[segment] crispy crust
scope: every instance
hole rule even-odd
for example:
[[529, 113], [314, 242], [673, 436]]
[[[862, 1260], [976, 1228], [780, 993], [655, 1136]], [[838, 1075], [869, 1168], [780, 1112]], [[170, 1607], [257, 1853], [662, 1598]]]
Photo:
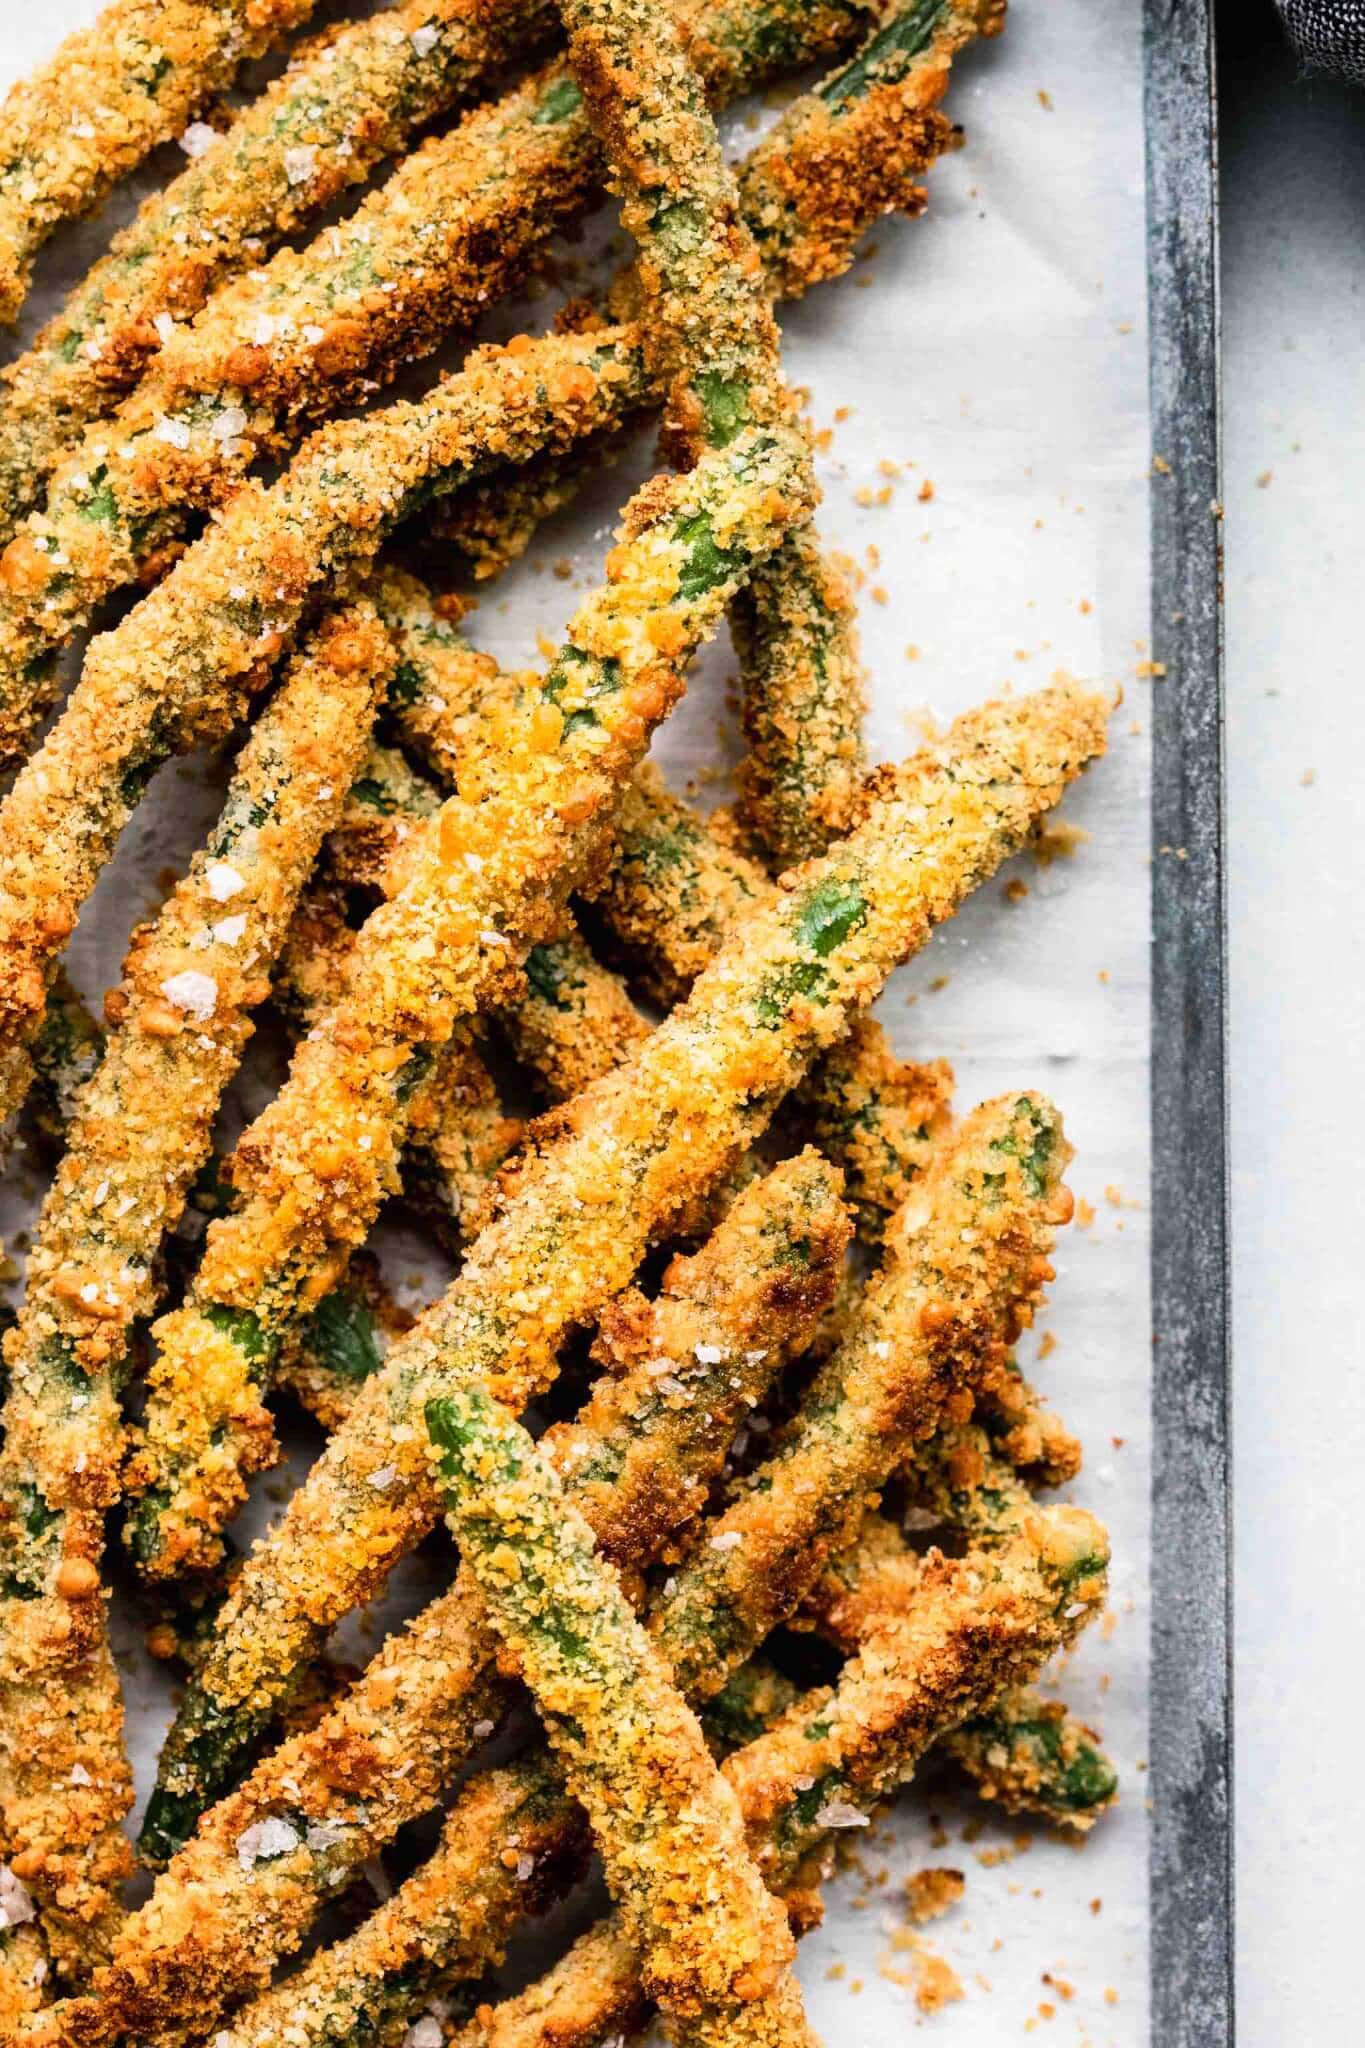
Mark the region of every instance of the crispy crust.
[[[0, 1556], [12, 1584], [0, 1607], [0, 1806], [7, 1840], [22, 1847], [20, 1872], [55, 1914], [54, 1961], [69, 1971], [87, 1942], [98, 1954], [114, 1915], [109, 1889], [129, 1868], [118, 1825], [132, 1794], [120, 1747], [117, 1682], [102, 1643], [106, 1597], [99, 1573], [105, 1511], [118, 1496], [124, 1434], [117, 1400], [134, 1323], [155, 1307], [158, 1251], [209, 1151], [216, 1107], [252, 1031], [251, 1010], [267, 994], [269, 965], [342, 791], [363, 752], [365, 730], [395, 656], [372, 608], [365, 602], [336, 611], [308, 646], [242, 752], [217, 828], [153, 924], [134, 934], [121, 986], [107, 998], [112, 1028], [103, 1057], [77, 1103], [63, 1160], [41, 1215], [21, 1318], [4, 1343], [10, 1381], [0, 1462]], [[35, 1721], [53, 1717], [46, 1740], [34, 1742]]]
[[[967, 715], [935, 748], [870, 780], [861, 830], [793, 878], [792, 889], [740, 927], [688, 999], [623, 1066], [545, 1121], [500, 1210], [471, 1249], [463, 1273], [364, 1389], [353, 1413], [241, 1576], [182, 1729], [165, 1754], [178, 1794], [193, 1786], [199, 1769], [183, 1742], [211, 1721], [224, 1742], [243, 1713], [264, 1711], [333, 1620], [380, 1584], [392, 1561], [431, 1524], [431, 1482], [412, 1426], [414, 1408], [447, 1385], [482, 1378], [507, 1404], [521, 1407], [552, 1374], [558, 1338], [628, 1280], [649, 1237], [693, 1195], [718, 1180], [763, 1126], [783, 1092], [874, 996], [895, 964], [1024, 838], [1036, 818], [1103, 744], [1105, 705], [1067, 685]], [[368, 1475], [382, 1468], [387, 1485], [377, 1492]]]
[[260, 53], [308, 18], [315, 0], [112, 0], [92, 26], [68, 37], [48, 63], [12, 87], [0, 109], [0, 318], [11, 322], [22, 305], [32, 258], [59, 222], [89, 211], [117, 179], [138, 164], [160, 143], [179, 134], [193, 113], [229, 84], [244, 59]]
[[351, 184], [363, 181], [383, 158], [401, 148], [421, 125], [478, 88], [519, 42], [543, 36], [554, 14], [542, 0], [495, 6], [488, 0], [409, 0], [378, 16], [344, 24], [295, 51], [287, 71], [167, 186], [148, 198], [25, 353], [0, 374], [0, 533], [7, 539], [13, 523], [41, 496], [43, 480], [71, 441], [134, 384], [161, 345], [166, 322], [193, 319], [221, 280], [261, 256]]
[[[680, 666], [715, 627], [727, 598], [751, 561], [765, 553], [802, 509], [799, 469], [781, 432], [756, 431], [683, 479], [656, 478], [627, 510], [626, 538], [609, 559], [609, 582], [577, 612], [560, 658], [506, 735], [461, 764], [460, 791], [414, 834], [402, 890], [371, 915], [350, 956], [344, 1000], [297, 1046], [286, 1086], [241, 1140], [232, 1167], [243, 1206], [212, 1226], [187, 1305], [158, 1322], [146, 1428], [135, 1471], [144, 1500], [132, 1527], [143, 1567], [161, 1576], [212, 1563], [268, 1424], [259, 1394], [279, 1332], [329, 1290], [395, 1184], [414, 1066], [419, 1077], [459, 1020], [495, 994], [509, 967], [552, 928], [614, 797], [682, 688]], [[223, 1317], [244, 1322], [250, 1343], [220, 1327]]]

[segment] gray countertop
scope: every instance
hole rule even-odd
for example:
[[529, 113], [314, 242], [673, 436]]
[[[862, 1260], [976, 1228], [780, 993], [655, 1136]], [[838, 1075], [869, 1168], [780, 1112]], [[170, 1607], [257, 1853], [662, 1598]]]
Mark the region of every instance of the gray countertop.
[[1221, 64], [1224, 181], [1225, 455], [1234, 1293], [1239, 2038], [1245, 2048], [1348, 2041], [1358, 2029], [1358, 1907], [1365, 1881], [1365, 1801], [1355, 1760], [1361, 1666], [1358, 1525], [1340, 1476], [1365, 1466], [1365, 1392], [1358, 1377], [1355, 1290], [1365, 1229], [1365, 1184], [1351, 1163], [1365, 962], [1355, 923], [1365, 702], [1359, 686], [1358, 616], [1365, 517], [1359, 482], [1365, 367], [1365, 93], [1295, 76], [1267, 10], [1240, 1], [1223, 9]]

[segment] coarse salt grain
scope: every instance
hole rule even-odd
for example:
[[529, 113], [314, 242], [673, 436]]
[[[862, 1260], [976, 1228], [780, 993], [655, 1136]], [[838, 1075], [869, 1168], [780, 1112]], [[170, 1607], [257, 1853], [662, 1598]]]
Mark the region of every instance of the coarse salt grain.
[[741, 1545], [743, 1540], [741, 1532], [732, 1530], [724, 1532], [710, 1540], [710, 1549], [723, 1552], [735, 1550]]
[[518, 1856], [516, 1867], [516, 1874], [519, 1882], [524, 1883], [528, 1881], [535, 1867], [535, 1859], [531, 1854], [524, 1853]]
[[424, 2014], [408, 2028], [402, 2038], [401, 2048], [442, 2048], [444, 2034], [439, 2021], [431, 2014]]
[[389, 1464], [378, 1469], [369, 1475], [368, 1484], [373, 1488], [380, 1491], [386, 1490], [390, 1486], [397, 1475], [397, 1469], [395, 1465]]
[[474, 1722], [472, 1732], [478, 1740], [486, 1740], [494, 1731], [494, 1721], [485, 1719]]
[[725, 1354], [720, 1347], [711, 1344], [699, 1343], [694, 1346], [694, 1355], [698, 1363], [704, 1365], [711, 1365], [720, 1364]]
[[266, 346], [274, 339], [276, 331], [276, 322], [269, 314], [261, 313], [256, 318], [252, 326], [250, 340], [257, 345]]
[[236, 1846], [239, 1865], [243, 1871], [250, 1871], [256, 1863], [286, 1855], [299, 1846], [301, 1838], [295, 1828], [279, 1817], [273, 1816], [249, 1826], [237, 1839]]
[[199, 1021], [205, 1021], [213, 1015], [216, 1007], [218, 994], [217, 984], [211, 976], [195, 970], [185, 970], [169, 977], [160, 984], [160, 991], [174, 1007], [184, 1011]]
[[240, 943], [246, 931], [247, 919], [244, 913], [220, 921], [211, 928], [213, 941], [220, 945], [232, 947]]
[[427, 57], [439, 40], [439, 30], [433, 25], [423, 25], [412, 32], [410, 39], [414, 51], [418, 57]]
[[6, 1864], [0, 1864], [0, 1928], [11, 1928], [33, 1921], [36, 1915], [32, 1899], [25, 1886]]
[[69, 1777], [69, 1782], [73, 1785], [87, 1787], [93, 1784], [93, 1780], [88, 1770], [81, 1763], [77, 1762], [72, 1767]]
[[157, 423], [154, 431], [156, 438], [180, 450], [184, 450], [189, 447], [191, 439], [190, 429], [186, 422], [164, 415]]
[[315, 145], [299, 145], [286, 150], [283, 160], [286, 179], [291, 187], [304, 183], [313, 176], [317, 151]]
[[162, 311], [154, 317], [153, 324], [159, 340], [163, 346], [168, 343], [174, 331], [175, 325], [174, 321], [168, 313]]
[[213, 900], [220, 903], [228, 901], [245, 886], [244, 879], [236, 868], [227, 863], [218, 863], [209, 867], [206, 873], [206, 885]]
[[231, 406], [224, 409], [215, 419], [210, 428], [210, 437], [219, 442], [226, 442], [237, 438], [243, 433], [248, 423], [246, 413], [241, 407]]
[[817, 1824], [832, 1829], [838, 1829], [869, 1826], [869, 1817], [846, 1800], [827, 1800], [818, 1811], [815, 1817]]
[[218, 138], [215, 130], [205, 122], [192, 122], [186, 129], [180, 138], [180, 146], [185, 154], [192, 159], [197, 159], [213, 146]]

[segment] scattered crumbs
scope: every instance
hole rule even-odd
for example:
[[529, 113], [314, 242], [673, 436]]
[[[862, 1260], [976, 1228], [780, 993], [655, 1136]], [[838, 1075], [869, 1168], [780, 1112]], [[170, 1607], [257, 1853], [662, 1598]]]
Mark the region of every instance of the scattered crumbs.
[[1316, 769], [1309, 767], [1304, 769], [1300, 777], [1300, 786], [1309, 787], [1316, 781]]
[[537, 632], [537, 647], [542, 656], [548, 660], [552, 660], [558, 655], [558, 647], [555, 641], [542, 629]]
[[1103, 1996], [1106, 2004], [1114, 2007], [1119, 2001], [1119, 1995], [1117, 1991], [1114, 1987], [1110, 1986], [1105, 1988]]
[[1089, 1909], [1092, 1915], [1098, 1916], [1102, 1910], [1102, 1898], [1098, 1896], [1089, 1901]]
[[1020, 877], [1014, 877], [1005, 886], [1003, 894], [1007, 902], [1014, 904], [1021, 902], [1029, 895], [1028, 885]]
[[1038, 88], [1037, 93], [1038, 104], [1046, 111], [1054, 111], [1054, 103], [1049, 93], [1044, 88]]
[[964, 1987], [951, 1964], [908, 1928], [894, 1931], [891, 1940], [891, 1952], [908, 1954], [911, 1963], [908, 1970], [896, 1964], [890, 1951], [879, 1959], [879, 1973], [884, 1980], [912, 1991], [919, 2011], [927, 2017], [966, 1997]]
[[1111, 1436], [1111, 1445], [1116, 1450], [1123, 1449], [1126, 1439], [1121, 1436]]
[[834, 416], [835, 422], [841, 424], [853, 416], [853, 408], [847, 404], [836, 409]]
[[1031, 851], [1036, 864], [1046, 870], [1055, 860], [1072, 858], [1079, 846], [1088, 842], [1091, 836], [1085, 829], [1064, 818], [1054, 816], [1036, 834], [1032, 842]]
[[945, 1867], [927, 1867], [914, 1873], [905, 1880], [904, 1888], [909, 1918], [917, 1925], [924, 1925], [939, 1917], [962, 1898], [965, 1890], [965, 1878], [961, 1871]]
[[947, 975], [941, 975], [933, 978], [929, 984], [929, 992], [939, 992], [949, 985], [951, 977]]
[[888, 593], [884, 585], [875, 584], [870, 587], [870, 594], [873, 600], [880, 605], [886, 605], [888, 601]]
[[925, 503], [931, 502], [935, 496], [935, 486], [931, 479], [926, 478], [921, 484], [917, 493], [918, 502]]
[[1038, 2004], [1038, 2016], [1045, 2021], [1050, 2021], [1056, 2016], [1056, 2007], [1048, 2001], [1044, 2000]]
[[1097, 977], [1098, 981], [1103, 985], [1108, 985], [1110, 981], [1110, 975], [1108, 969], [1099, 969]]
[[921, 655], [921, 648], [916, 643], [908, 643], [904, 650], [904, 656], [907, 661], [917, 661]]
[[851, 1980], [849, 1985], [850, 1993], [854, 1995], [860, 1995], [865, 1987], [865, 1980], [861, 1978], [855, 1978]]
[[1064, 2002], [1069, 2002], [1073, 2000], [1075, 1995], [1075, 1988], [1071, 1983], [1055, 1976], [1049, 1972], [1042, 1972], [1041, 1981], [1046, 1985]]
[[1151, 467], [1154, 474], [1168, 476], [1172, 473], [1169, 461], [1159, 454], [1153, 454]]
[[827, 1981], [842, 1981], [846, 1974], [846, 1964], [841, 1960], [837, 1960], [829, 1965], [825, 1973]]
[[1092, 613], [1093, 609], [1092, 601], [1087, 598], [1081, 598], [1078, 603], [1078, 608], [1081, 614], [1088, 616]]
[[1259, 489], [1267, 489], [1273, 480], [1273, 471], [1267, 469], [1256, 476], [1256, 484]]
[[1083, 1197], [1078, 1197], [1076, 1207], [1075, 1217], [1077, 1229], [1088, 1230], [1094, 1224], [1096, 1212], [1094, 1206]]
[[898, 479], [903, 473], [903, 468], [901, 464], [888, 458], [882, 458], [878, 465], [879, 472], [882, 476], [891, 479]]
[[1043, 1335], [1039, 1344], [1037, 1355], [1039, 1362], [1044, 1361], [1054, 1353], [1058, 1346], [1058, 1339], [1053, 1331], [1048, 1330]]
[[1109, 1206], [1116, 1208], [1122, 1207], [1123, 1198], [1120, 1188], [1114, 1184], [1107, 1184], [1104, 1189], [1104, 1197]]
[[1135, 666], [1134, 673], [1140, 679], [1161, 680], [1167, 675], [1167, 667], [1165, 663], [1147, 659], [1138, 662]]
[[556, 578], [567, 581], [572, 575], [572, 563], [568, 558], [562, 556], [555, 559], [552, 564], [552, 571]]

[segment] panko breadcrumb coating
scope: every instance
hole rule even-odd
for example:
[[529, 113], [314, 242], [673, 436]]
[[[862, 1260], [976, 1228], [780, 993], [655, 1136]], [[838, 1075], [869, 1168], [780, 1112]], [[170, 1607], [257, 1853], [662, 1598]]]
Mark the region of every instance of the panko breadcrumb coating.
[[0, 321], [13, 321], [22, 305], [33, 257], [59, 223], [91, 210], [115, 181], [142, 161], [157, 145], [179, 135], [195, 112], [230, 83], [239, 66], [308, 19], [316, 0], [112, 0], [90, 27], [69, 35], [49, 62], [11, 88], [0, 108]]
[[812, 2040], [791, 1966], [794, 1944], [785, 1916], [746, 1854], [739, 1805], [710, 1757], [700, 1726], [674, 1686], [668, 1665], [634, 1615], [613, 1572], [595, 1553], [591, 1528], [570, 1504], [552, 1468], [520, 1424], [482, 1389], [472, 1387], [435, 1397], [425, 1405], [426, 1424], [439, 1456], [439, 1484], [464, 1565], [485, 1596], [495, 1626], [534, 1697], [570, 1787], [584, 1807], [629, 1939], [638, 1950], [646, 1989], [663, 2004], [675, 2040], [702, 2048], [783, 2047]]
[[372, 913], [348, 960], [344, 997], [296, 1047], [287, 1084], [241, 1139], [233, 1163], [242, 1206], [210, 1227], [203, 1259], [183, 1306], [158, 1322], [145, 1428], [128, 1483], [141, 1497], [129, 1521], [128, 1544], [144, 1569], [159, 1577], [215, 1563], [223, 1524], [244, 1496], [244, 1475], [271, 1455], [274, 1434], [261, 1397], [285, 1326], [329, 1290], [395, 1184], [412, 1090], [459, 1020], [496, 995], [501, 980], [558, 921], [567, 894], [593, 854], [617, 792], [683, 688], [682, 667], [716, 627], [734, 587], [805, 510], [795, 438], [781, 427], [751, 430], [682, 478], [657, 476], [632, 502], [603, 587], [578, 608], [558, 659], [509, 724], [460, 765], [458, 792], [413, 834], [402, 890]]
[[[646, 761], [628, 783], [614, 814], [612, 860], [589, 884], [597, 910], [647, 998], [664, 1009], [681, 999], [720, 945], [727, 927], [745, 908], [776, 899], [777, 888], [756, 863], [726, 845], [692, 807], [666, 791], [656, 770]], [[952, 1077], [945, 1061], [910, 1063], [895, 1059], [876, 1020], [859, 1016], [845, 1041], [818, 1062], [793, 1096], [803, 1126], [844, 1169], [859, 1209], [860, 1233], [875, 1244], [946, 1124]], [[388, 570], [375, 582], [374, 595], [401, 655], [389, 708], [399, 736], [450, 786], [481, 719], [515, 701], [524, 679], [500, 670], [491, 657], [474, 651], [457, 627], [435, 609], [419, 579]]]
[[416, 1441], [413, 1411], [447, 1384], [482, 1380], [510, 1406], [521, 1406], [552, 1377], [558, 1340], [628, 1280], [650, 1236], [696, 1194], [721, 1178], [767, 1123], [779, 1098], [877, 993], [889, 971], [1013, 851], [1104, 741], [1105, 704], [1067, 684], [1032, 697], [994, 703], [957, 721], [942, 742], [868, 780], [859, 826], [823, 859], [795, 872], [776, 902], [742, 922], [687, 999], [626, 1062], [545, 1123], [538, 1150], [526, 1154], [504, 1206], [477, 1239], [455, 1284], [389, 1357], [237, 1582], [218, 1638], [167, 1744], [146, 1840], [172, 1843], [232, 1769], [246, 1739], [332, 1622], [382, 1581], [392, 1561], [432, 1523], [431, 1481]]
[[[404, 1191], [452, 1251], [470, 1234], [486, 1202], [490, 1183], [522, 1140], [523, 1122], [507, 1113], [472, 1028], [460, 1025], [409, 1096], [407, 1140], [401, 1167]], [[303, 895], [280, 956], [273, 995], [298, 1034], [309, 1029], [344, 996], [348, 961], [357, 938], [335, 882], [317, 879]]]
[[[582, 211], [600, 178], [600, 154], [576, 84], [562, 65], [552, 65], [412, 153], [347, 221], [325, 228], [305, 249], [282, 248], [263, 269], [250, 269], [220, 289], [188, 327], [175, 329], [112, 420], [97, 420], [55, 467], [42, 509], [31, 514], [0, 556], [0, 670], [10, 751], [20, 746], [46, 698], [47, 654], [86, 622], [102, 596], [136, 579], [181, 539], [195, 507], [211, 507], [231, 496], [257, 460], [286, 453], [302, 419], [326, 414], [360, 398], [481, 314], [521, 280], [552, 234]], [[819, 1], [793, 18], [790, 0], [773, 0], [784, 28], [809, 20], [812, 55], [825, 48], [831, 18]], [[768, 14], [759, 6], [751, 29], [752, 73], [771, 63]], [[744, 67], [721, 65], [720, 84], [742, 82]]]
[[[799, 1698], [775, 1726], [729, 1758], [722, 1768], [743, 1810], [749, 1843], [768, 1881], [810, 1925], [810, 1912], [800, 1904], [806, 1869], [834, 1831], [859, 1825], [914, 1769], [930, 1745], [1014, 1679], [1034, 1673], [1091, 1618], [1102, 1600], [1108, 1548], [1101, 1525], [1079, 1510], [1058, 1509], [1034, 1515], [1009, 1550], [984, 1561], [972, 1555], [955, 1564], [937, 1556], [927, 1561], [913, 1598], [861, 1645], [833, 1688]], [[478, 2014], [451, 2037], [457, 2048], [584, 2048], [637, 2031], [649, 2016], [637, 1959], [622, 1921], [612, 1917], [591, 1930], [538, 1982]]]
[[[81, 683], [54, 729], [0, 808], [0, 1073], [0, 1128], [32, 1080], [24, 1045], [42, 1012], [50, 966], [148, 778], [169, 753], [219, 738], [323, 584], [371, 562], [385, 534], [421, 501], [453, 491], [489, 469], [570, 448], [637, 413], [650, 390], [639, 329], [629, 322], [588, 335], [560, 335], [481, 352], [426, 398], [320, 431], [272, 489], [246, 485], [160, 588], [90, 649]], [[874, 125], [839, 169], [854, 214], [875, 152], [900, 150], [894, 127], [881, 135]]]
[[[337, 1883], [434, 1802], [504, 1706], [507, 1694], [490, 1669], [495, 1643], [459, 1581], [402, 1634], [387, 1641], [359, 1685], [319, 1724], [262, 1761], [248, 1784], [210, 1815], [119, 1941], [113, 1966], [97, 1980], [98, 2001], [75, 2009], [102, 2034], [199, 2019], [229, 1996], [267, 1981], [273, 1961], [295, 1948]], [[577, 1419], [552, 1431], [546, 1445], [607, 1555], [643, 1566], [696, 1508], [718, 1472], [738, 1421], [761, 1401], [787, 1357], [801, 1349], [832, 1293], [850, 1236], [835, 1172], [810, 1151], [749, 1188], [696, 1256], [672, 1261], [653, 1303], [630, 1295], [607, 1307], [600, 1338], [613, 1371], [601, 1379]], [[297, 1856], [243, 1859], [238, 1844], [283, 1812], [319, 1828]]]
[[740, 1485], [729, 1508], [674, 1575], [674, 1590], [660, 1623], [660, 1648], [683, 1684], [703, 1696], [719, 1687], [852, 1538], [864, 1513], [915, 1441], [970, 1412], [974, 1389], [995, 1370], [1053, 1274], [1048, 1260], [1056, 1224], [1069, 1219], [1073, 1201], [1060, 1179], [1070, 1153], [1056, 1112], [1039, 1096], [1025, 1095], [983, 1103], [940, 1149], [891, 1225], [886, 1262], [868, 1284], [845, 1338], [819, 1372], [772, 1456]]
[[194, 317], [223, 278], [260, 258], [351, 184], [364, 181], [383, 158], [401, 149], [422, 124], [477, 91], [517, 47], [544, 34], [554, 16], [545, 0], [516, 0], [492, 9], [478, 0], [406, 0], [404, 4], [333, 29], [297, 51], [282, 77], [239, 113], [222, 136], [202, 125], [192, 139], [198, 152], [168, 185], [150, 196], [20, 358], [0, 372], [0, 535], [7, 539], [14, 523], [42, 496], [43, 481], [65, 449], [91, 421], [107, 413], [138, 379], [175, 324]]
[[[240, 755], [218, 825], [155, 921], [134, 935], [121, 985], [105, 1001], [112, 1027], [102, 1058], [75, 1105], [65, 1153], [39, 1220], [19, 1322], [4, 1342], [9, 1381], [0, 1458], [0, 1825], [45, 1910], [58, 1967], [69, 1972], [86, 1942], [97, 1953], [115, 1916], [110, 1888], [130, 1867], [118, 1826], [132, 1795], [120, 1749], [117, 1687], [103, 1642], [107, 1593], [100, 1576], [104, 1514], [118, 1497], [125, 1436], [118, 1403], [135, 1322], [153, 1312], [160, 1288], [159, 1250], [208, 1154], [221, 1093], [238, 1065], [292, 908], [365, 746], [366, 729], [395, 656], [371, 605], [362, 602], [335, 611], [307, 645]], [[35, 1740], [47, 1712], [57, 1724]]]

